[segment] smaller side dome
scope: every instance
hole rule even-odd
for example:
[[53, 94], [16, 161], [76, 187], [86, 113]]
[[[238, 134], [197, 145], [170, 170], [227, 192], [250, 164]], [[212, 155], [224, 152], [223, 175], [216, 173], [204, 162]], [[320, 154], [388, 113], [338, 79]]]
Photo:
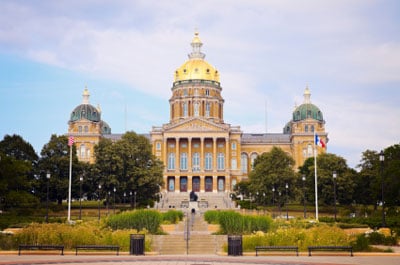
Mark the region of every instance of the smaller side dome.
[[107, 134], [111, 134], [111, 129], [109, 125], [104, 121], [102, 121], [101, 128], [102, 133], [103, 135]]
[[294, 111], [293, 112], [293, 121], [295, 122], [311, 118], [312, 119], [319, 120], [317, 121], [323, 122], [323, 115], [321, 111], [316, 105], [312, 104], [310, 98], [311, 94], [309, 89], [307, 85], [305, 92], [304, 93], [304, 102], [300, 106], [296, 107]]

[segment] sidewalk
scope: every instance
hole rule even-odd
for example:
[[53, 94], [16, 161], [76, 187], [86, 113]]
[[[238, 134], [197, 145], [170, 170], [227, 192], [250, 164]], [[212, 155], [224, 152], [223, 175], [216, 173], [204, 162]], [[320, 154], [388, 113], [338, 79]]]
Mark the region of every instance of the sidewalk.
[[148, 265], [152, 264], [171, 265], [220, 265], [235, 264], [239, 265], [252, 264], [274, 264], [279, 265], [283, 264], [288, 265], [345, 265], [349, 264], [358, 265], [400, 265], [400, 254], [396, 253], [356, 253], [354, 257], [342, 255], [336, 256], [327, 256], [319, 255], [308, 257], [306, 253], [301, 253], [300, 256], [241, 256], [237, 257], [229, 256], [205, 255], [165, 255], [143, 256], [130, 256], [123, 252], [121, 256], [109, 255], [98, 255], [98, 253], [94, 253], [76, 256], [71, 252], [67, 252], [65, 256], [51, 254], [51, 255], [22, 254], [20, 257], [16, 253], [6, 252], [0, 252], [0, 264], [28, 265], [29, 264], [55, 264], [64, 265], [62, 264], [75, 265], [89, 264], [96, 265], [108, 265], [121, 263], [124, 265]]

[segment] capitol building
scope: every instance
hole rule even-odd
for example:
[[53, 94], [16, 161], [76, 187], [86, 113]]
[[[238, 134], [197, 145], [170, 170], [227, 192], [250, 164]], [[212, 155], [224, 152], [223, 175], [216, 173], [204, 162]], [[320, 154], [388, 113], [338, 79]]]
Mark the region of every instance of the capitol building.
[[[186, 193], [192, 191], [200, 193], [207, 193], [230, 192], [238, 182], [247, 179], [254, 161], [257, 156], [269, 151], [275, 146], [280, 148], [295, 159], [295, 169], [302, 165], [307, 158], [313, 156], [314, 144], [314, 132], [327, 144], [327, 133], [325, 129], [325, 121], [319, 108], [311, 102], [311, 93], [307, 86], [304, 91], [304, 99], [302, 104], [295, 107], [288, 122], [284, 123], [282, 133], [247, 133], [242, 131], [239, 125], [234, 126], [224, 121], [224, 101], [220, 79], [220, 72], [213, 66], [205, 60], [205, 55], [202, 51], [202, 43], [196, 31], [191, 44], [192, 50], [183, 64], [175, 70], [169, 102], [170, 119], [165, 124], [153, 126], [146, 136], [152, 145], [153, 154], [164, 163], [164, 184], [163, 191], [169, 193]], [[68, 123], [68, 135], [74, 136], [78, 159], [85, 162], [94, 163], [94, 147], [102, 137], [114, 139], [118, 139], [121, 134], [112, 134], [110, 126], [101, 119], [101, 108], [90, 105], [89, 98], [89, 92], [85, 87], [82, 103], [72, 111]], [[319, 149], [318, 152], [325, 152], [325, 149]], [[288, 118], [290, 113], [288, 109]]]

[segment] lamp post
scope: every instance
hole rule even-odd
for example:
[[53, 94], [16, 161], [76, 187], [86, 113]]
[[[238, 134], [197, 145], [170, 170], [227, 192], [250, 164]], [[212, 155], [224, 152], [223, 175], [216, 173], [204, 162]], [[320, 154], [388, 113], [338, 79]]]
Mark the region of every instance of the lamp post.
[[384, 178], [383, 173], [384, 159], [385, 159], [383, 151], [381, 151], [379, 155], [380, 164], [381, 182], [381, 192], [382, 210], [382, 227], [384, 227], [386, 226], [385, 213], [384, 208], [385, 210], [384, 193]]
[[272, 214], [274, 218], [275, 201], [275, 189], [273, 186], [272, 191], [272, 196], [273, 194], [272, 199], [272, 208], [273, 214]]
[[289, 219], [288, 214], [288, 187], [289, 187], [287, 182], [285, 186], [286, 192], [286, 198], [285, 202], [286, 208], [286, 220], [287, 220]]
[[106, 202], [107, 206], [107, 215], [109, 215], [109, 206], [111, 198], [110, 191], [108, 191], [107, 196]]
[[113, 212], [115, 215], [115, 201], [116, 203], [115, 199], [116, 189], [114, 186], [113, 192], [114, 190], [113, 203]]
[[123, 194], [124, 198], [123, 203], [125, 206], [126, 193], [125, 191]]
[[98, 220], [100, 220], [100, 191], [102, 186], [101, 185], [100, 183], [98, 186]]
[[80, 200], [79, 198], [80, 204], [80, 209], [79, 216], [79, 220], [82, 220], [82, 188], [83, 176], [82, 176], [79, 178], [80, 182]]
[[132, 206], [132, 194], [133, 194], [131, 190], [130, 192], [130, 209]]
[[333, 171], [333, 176], [334, 192], [334, 219], [336, 223], [337, 220], [337, 216], [336, 201], [336, 181], [337, 175], [336, 171]]
[[304, 208], [303, 210], [305, 220], [306, 218], [306, 200], [305, 187], [305, 183], [306, 179], [304, 175], [302, 176], [303, 190], [303, 201]]
[[46, 174], [47, 184], [47, 188], [46, 203], [46, 223], [48, 223], [49, 206], [49, 186], [50, 176], [51, 176], [49, 172]]
[[137, 193], [138, 192], [134, 191], [134, 209], [136, 209], [136, 197]]

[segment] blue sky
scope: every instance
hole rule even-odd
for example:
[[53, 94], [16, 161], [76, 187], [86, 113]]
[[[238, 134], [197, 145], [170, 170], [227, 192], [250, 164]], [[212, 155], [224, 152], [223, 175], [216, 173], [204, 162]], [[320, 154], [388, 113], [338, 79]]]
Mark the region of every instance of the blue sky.
[[103, 120], [109, 123], [113, 133], [123, 133], [126, 129], [147, 134], [153, 126], [159, 126], [169, 121], [169, 100], [174, 70], [184, 63], [191, 49], [190, 45], [195, 28], [199, 31], [207, 61], [219, 69], [225, 102], [224, 122], [240, 126], [244, 132], [281, 132], [284, 125], [290, 120], [295, 104], [302, 104], [304, 88], [308, 85], [312, 94], [311, 99], [323, 112], [329, 137], [328, 151], [344, 157], [352, 168], [359, 163], [362, 152], [368, 149], [377, 150], [399, 143], [400, 119], [400, 1], [344, 0], [275, 0], [262, 0], [144, 1], [97, 1], [93, 0], [45, 1], [13, 1], [1, 0], [0, 8], [0, 137], [9, 134], [18, 134], [33, 145], [38, 154], [51, 135], [67, 133], [69, 114], [81, 102], [83, 89], [87, 86], [91, 94], [90, 104], [101, 107]]

